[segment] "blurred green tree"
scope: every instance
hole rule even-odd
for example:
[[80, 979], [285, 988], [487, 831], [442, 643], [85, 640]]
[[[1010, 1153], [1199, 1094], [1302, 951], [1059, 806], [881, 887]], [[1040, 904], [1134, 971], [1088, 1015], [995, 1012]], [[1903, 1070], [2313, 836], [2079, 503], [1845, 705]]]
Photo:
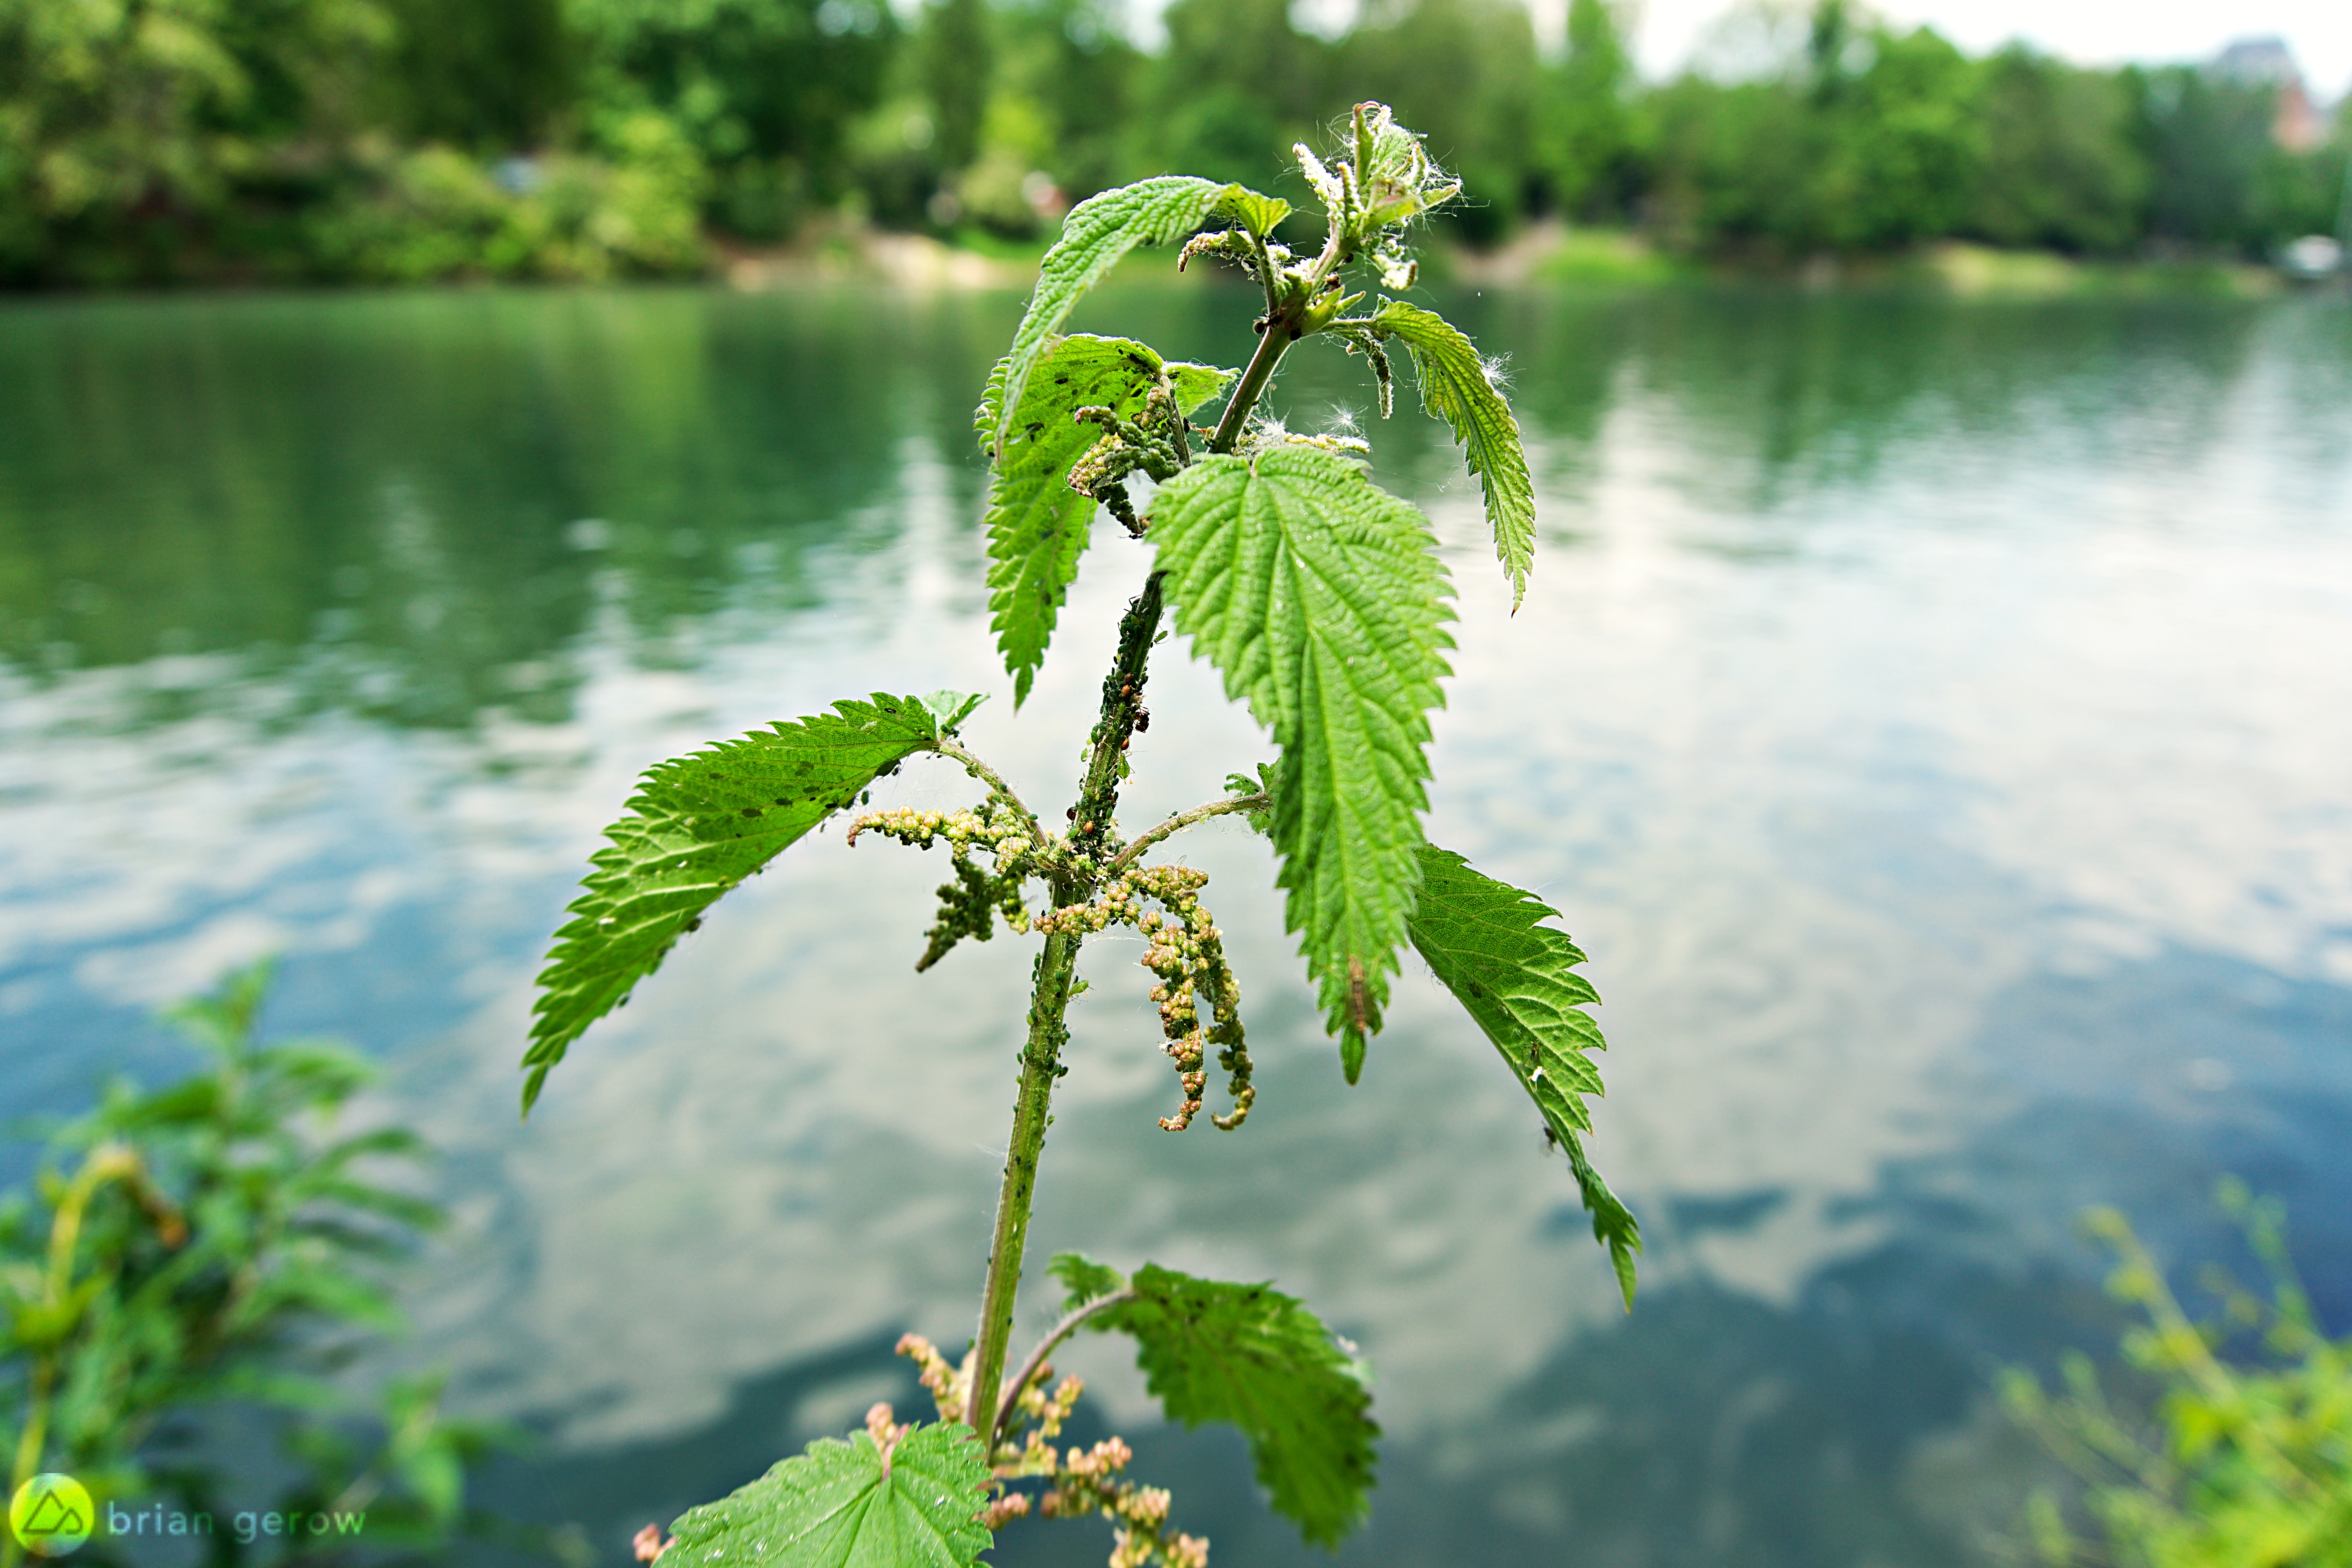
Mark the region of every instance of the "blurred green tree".
[[1543, 61], [1524, 0], [1368, 0], [1350, 32], [1332, 40], [1301, 30], [1287, 0], [1173, 0], [1157, 59], [1122, 36], [1112, 0], [926, 0], [908, 30], [888, 0], [0, 0], [0, 286], [234, 278], [423, 279], [471, 275], [586, 278], [702, 268], [704, 226], [749, 240], [782, 239], [814, 212], [848, 209], [891, 227], [941, 222], [1028, 237], [1062, 205], [1124, 180], [1180, 167], [1246, 183], [1290, 180], [1287, 153], [1371, 96], [1393, 102], [1485, 198], [1437, 218], [1472, 243], [1497, 239], [1528, 213], [1643, 222], [1671, 247], [1777, 257], [1884, 252], [1948, 237], [2095, 255], [2158, 251], [2263, 256], [2298, 234], [2333, 231], [2345, 198], [2345, 132], [2316, 151], [2286, 151], [2274, 140], [2279, 83], [2228, 66], [2082, 70], [2016, 47], [1973, 60], [1930, 29], [1891, 29], [1851, 0], [1745, 10], [1746, 32], [1676, 81], [1646, 88], [1633, 72], [1620, 0], [1567, 0], [1565, 55]]
[[1772, 80], [1719, 84], [1688, 73], [1651, 96], [1643, 107], [1643, 140], [1650, 150], [1652, 206], [1663, 237], [1680, 248], [1800, 248], [1812, 240], [1812, 186], [1827, 153], [1825, 120], [1790, 81]]
[[1008, 6], [999, 14], [1004, 37], [999, 79], [1036, 103], [1050, 130], [1051, 145], [1043, 166], [1053, 176], [1065, 200], [1074, 202], [1118, 182], [1121, 177], [1120, 142], [1132, 114], [1141, 54], [1120, 31], [1114, 10], [1101, 0], [1034, 0]]
[[572, 99], [573, 59], [562, 0], [383, 0], [398, 39], [388, 56], [387, 91], [394, 102], [389, 118], [413, 138], [450, 142], [479, 152], [494, 153], [540, 147], [550, 140]]
[[2000, 245], [2049, 247], [2074, 252], [2111, 253], [2126, 250], [2143, 234], [2153, 173], [2135, 132], [2134, 100], [2122, 81], [2113, 74], [2074, 68], [2013, 45], [1986, 62], [1983, 85], [1984, 163], [1968, 225], [1981, 237]]
[[201, 271], [213, 242], [210, 221], [237, 184], [289, 158], [315, 161], [362, 125], [374, 67], [394, 36], [391, 20], [374, 0], [258, 0], [230, 6], [202, 0], [151, 0], [140, 5], [66, 5], [51, 0], [0, 0], [0, 283], [163, 281]]
[[1567, 54], [1557, 68], [1546, 74], [1538, 165], [1549, 184], [1548, 197], [1572, 216], [1622, 216], [1635, 193], [1640, 174], [1633, 162], [1633, 119], [1625, 96], [1634, 79], [1616, 13], [1607, 0], [1571, 0], [1567, 18]]
[[1786, 255], [1887, 249], [1959, 232], [1986, 159], [1987, 139], [1979, 68], [1932, 29], [1855, 31], [1843, 6], [1829, 0], [1816, 9], [1801, 70], [1790, 76], [1724, 86], [1690, 74], [1654, 96], [1651, 129], [1660, 208], [1674, 233], [1689, 245], [1757, 243]]
[[772, 237], [787, 233], [808, 203], [834, 199], [846, 188], [845, 144], [850, 124], [878, 100], [898, 28], [885, 0], [570, 0], [583, 50], [583, 117], [592, 143], [614, 155], [633, 116], [652, 112], [674, 122], [712, 173], [712, 214], [723, 226], [749, 237]]
[[1140, 173], [1155, 174], [1180, 169], [1207, 177], [1263, 185], [1287, 173], [1288, 147], [1311, 137], [1320, 118], [1335, 110], [1328, 44], [1295, 27], [1288, 0], [1176, 0], [1164, 14], [1169, 47], [1149, 73], [1142, 114], [1129, 126], [1131, 165]]
[[[1924, 26], [1906, 35], [1877, 29], [1866, 36], [1868, 67], [1849, 76], [1841, 69], [1841, 58], [1817, 57], [1821, 91], [1828, 92], [1828, 157], [1816, 174], [1805, 241], [1845, 250], [1883, 249], [1958, 231], [1985, 156], [1986, 128], [1979, 96], [1979, 71], [1957, 47]], [[1817, 27], [1816, 36], [1843, 52], [1835, 29]], [[1832, 0], [1822, 14], [1840, 12]]]
[[2264, 85], [2226, 80], [2197, 68], [2184, 66], [2127, 70], [2124, 77], [2137, 101], [2139, 139], [2154, 170], [2148, 230], [2158, 239], [2177, 244], [2231, 245], [2248, 241], [2253, 188], [2270, 150], [2275, 90]]
[[929, 0], [923, 7], [918, 37], [923, 87], [932, 110], [935, 155], [940, 165], [950, 172], [962, 170], [977, 158], [992, 82], [993, 51], [990, 18], [985, 0]]

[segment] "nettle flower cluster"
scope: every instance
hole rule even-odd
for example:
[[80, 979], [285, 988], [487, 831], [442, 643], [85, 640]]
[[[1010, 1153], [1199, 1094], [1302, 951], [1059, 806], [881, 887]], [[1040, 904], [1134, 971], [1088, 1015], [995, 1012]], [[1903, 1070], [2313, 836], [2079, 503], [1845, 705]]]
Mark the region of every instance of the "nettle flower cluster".
[[[890, 807], [854, 818], [846, 841], [852, 847], [862, 834], [872, 831], [924, 850], [943, 837], [950, 844], [953, 881], [936, 889], [940, 901], [939, 921], [926, 932], [929, 943], [915, 966], [918, 973], [928, 971], [963, 937], [988, 942], [999, 915], [1015, 933], [1028, 933], [1034, 927], [1023, 897], [1023, 883], [1048, 865], [1067, 863], [1067, 843], [1041, 838], [1035, 823], [1013, 803], [993, 796], [979, 809], [950, 812]], [[995, 870], [984, 871], [970, 858], [975, 849], [991, 855]]]
[[[1134, 1454], [1127, 1442], [1114, 1436], [1087, 1447], [1056, 1448], [1054, 1443], [1084, 1392], [1084, 1379], [1066, 1375], [1047, 1394], [1055, 1369], [1038, 1359], [1014, 1393], [988, 1458], [997, 1493], [982, 1510], [982, 1521], [992, 1531], [1032, 1513], [1033, 1497], [1008, 1483], [1044, 1479], [1046, 1487], [1033, 1500], [1041, 1518], [1104, 1517], [1114, 1524], [1114, 1543], [1108, 1568], [1144, 1568], [1157, 1561], [1164, 1568], [1207, 1568], [1208, 1542], [1170, 1528], [1171, 1492], [1121, 1479]], [[929, 1339], [910, 1332], [900, 1337], [896, 1352], [914, 1361], [943, 1421], [958, 1421], [968, 1405], [976, 1348], [958, 1365], [950, 1364]], [[876, 1404], [866, 1417], [868, 1431], [891, 1431], [894, 1411], [888, 1404]]]
[[[1207, 1046], [1219, 1046], [1218, 1064], [1226, 1070], [1234, 1110], [1210, 1119], [1221, 1131], [1234, 1131], [1246, 1120], [1256, 1096], [1239, 1008], [1239, 987], [1223, 952], [1223, 934], [1198, 894], [1208, 879], [1205, 871], [1177, 866], [1155, 866], [1130, 870], [1115, 878], [1091, 903], [1069, 905], [1037, 917], [1034, 929], [1090, 936], [1119, 924], [1144, 934], [1150, 945], [1139, 963], [1160, 982], [1151, 991], [1167, 1042], [1162, 1050], [1174, 1060], [1185, 1098], [1177, 1114], [1158, 1122], [1164, 1131], [1183, 1131], [1202, 1107]], [[1203, 1001], [1211, 1011], [1206, 1026], [1200, 1016]], [[1162, 910], [1145, 908], [1146, 899], [1160, 903]]]
[[1188, 429], [1172, 388], [1155, 384], [1147, 391], [1140, 417], [1129, 420], [1108, 405], [1087, 405], [1074, 411], [1074, 422], [1099, 426], [1105, 433], [1070, 468], [1066, 488], [1103, 504], [1131, 537], [1140, 539], [1146, 531], [1125, 488], [1127, 477], [1139, 470], [1157, 482], [1171, 480], [1191, 459], [1189, 435]]
[[[1032, 914], [1024, 902], [1021, 884], [1031, 876], [1104, 874], [1104, 859], [1056, 834], [1036, 838], [1036, 826], [1015, 804], [994, 797], [979, 809], [887, 808], [861, 815], [850, 825], [849, 845], [869, 831], [925, 850], [945, 840], [957, 880], [938, 888], [941, 914], [917, 970], [927, 970], [963, 936], [989, 941], [999, 915], [1018, 934], [1091, 936], [1118, 925], [1135, 930], [1149, 941], [1141, 963], [1160, 983], [1150, 991], [1184, 1096], [1177, 1114], [1159, 1121], [1163, 1131], [1183, 1131], [1203, 1107], [1206, 1050], [1216, 1046], [1234, 1109], [1210, 1118], [1219, 1130], [1234, 1131], [1246, 1120], [1256, 1096], [1239, 1006], [1239, 986], [1224, 956], [1222, 932], [1199, 896], [1208, 874], [1183, 866], [1135, 866], [1110, 875], [1095, 900]], [[969, 858], [977, 850], [992, 856], [995, 869], [984, 871]], [[1225, 809], [1247, 810], [1252, 801], [1236, 800]]]

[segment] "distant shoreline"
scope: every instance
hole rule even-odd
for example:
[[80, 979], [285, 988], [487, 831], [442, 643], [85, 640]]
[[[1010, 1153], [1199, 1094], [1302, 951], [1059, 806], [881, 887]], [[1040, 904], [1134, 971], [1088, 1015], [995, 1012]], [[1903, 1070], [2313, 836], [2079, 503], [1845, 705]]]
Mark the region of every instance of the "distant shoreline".
[[[2198, 295], [2258, 300], [2302, 287], [2273, 266], [2210, 258], [2081, 258], [2046, 250], [2012, 250], [1954, 239], [1899, 253], [1804, 259], [1683, 257], [1663, 249], [1636, 230], [1567, 226], [1550, 220], [1526, 226], [1503, 245], [1489, 250], [1433, 246], [1426, 257], [1426, 281], [1504, 287], [1643, 289], [1766, 283], [1827, 291], [1922, 291], [1960, 298], [2017, 299]], [[919, 289], [1027, 289], [1046, 245], [989, 240], [961, 245], [920, 234], [839, 231], [814, 243], [772, 252], [742, 252], [723, 258], [716, 274], [736, 289], [754, 291], [863, 278]], [[1144, 251], [1129, 258], [1119, 272], [1131, 279], [1166, 267], [1166, 258]]]
[[[1433, 284], [1606, 291], [1769, 286], [1827, 293], [1907, 293], [1987, 300], [2192, 297], [2256, 300], [2347, 286], [2345, 274], [2314, 284], [2266, 264], [2210, 257], [2088, 258], [1944, 239], [1896, 253], [1789, 258], [1764, 255], [1698, 257], [1668, 251], [1638, 230], [1542, 221], [1524, 226], [1504, 244], [1487, 250], [1438, 243], [1424, 250], [1423, 281]], [[457, 276], [410, 283], [293, 282], [224, 276], [157, 285], [0, 289], [0, 301], [361, 292], [378, 290], [461, 291], [483, 288], [577, 289], [717, 285], [747, 294], [837, 284], [878, 283], [919, 292], [1026, 291], [1049, 241], [1016, 241], [972, 232], [945, 239], [926, 234], [844, 226], [816, 228], [787, 246], [760, 248], [709, 236], [707, 266], [625, 279], [535, 280]], [[1171, 271], [1168, 253], [1148, 250], [1131, 254], [1112, 274], [1119, 281], [1138, 282]]]

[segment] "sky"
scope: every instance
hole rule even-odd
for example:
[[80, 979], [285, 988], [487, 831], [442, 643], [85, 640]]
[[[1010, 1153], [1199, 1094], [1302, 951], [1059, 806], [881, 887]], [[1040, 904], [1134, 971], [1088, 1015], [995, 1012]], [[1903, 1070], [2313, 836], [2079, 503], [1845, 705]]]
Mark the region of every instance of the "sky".
[[[2284, 37], [2307, 79], [2321, 97], [2334, 99], [2352, 88], [2352, 0], [1877, 0], [1873, 8], [1897, 23], [1927, 23], [1972, 54], [1985, 52], [2016, 37], [2079, 64], [2208, 60], [2233, 39], [2267, 35]], [[1642, 17], [1635, 35], [1635, 51], [1646, 76], [1665, 77], [1682, 67], [1712, 25], [1733, 7], [1733, 0], [1639, 0]], [[1549, 10], [1564, 16], [1566, 0], [1549, 0]]]

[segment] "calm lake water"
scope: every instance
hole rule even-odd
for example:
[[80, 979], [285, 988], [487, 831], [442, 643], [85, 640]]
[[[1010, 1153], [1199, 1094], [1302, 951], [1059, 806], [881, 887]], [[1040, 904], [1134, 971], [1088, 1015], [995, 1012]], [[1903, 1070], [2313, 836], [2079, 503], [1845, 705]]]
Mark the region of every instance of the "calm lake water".
[[[1092, 945], [1032, 1246], [1278, 1281], [1360, 1343], [1377, 1369], [1384, 1485], [1348, 1564], [1924, 1565], [1984, 1562], [2043, 1465], [1992, 1404], [1998, 1370], [2112, 1343], [2120, 1326], [2074, 1217], [2116, 1204], [2180, 1264], [2233, 1256], [2209, 1194], [2225, 1171], [2280, 1195], [2324, 1316], [2352, 1327], [2352, 312], [2342, 301], [1966, 304], [1756, 293], [1440, 299], [1510, 369], [1542, 501], [1538, 573], [1517, 617], [1446, 435], [1411, 408], [1374, 428], [1381, 476], [1432, 511], [1461, 592], [1455, 679], [1437, 724], [1432, 837], [1558, 905], [1591, 959], [1612, 1044], [1594, 1153], [1644, 1222], [1643, 1295], [1628, 1318], [1530, 1107], [1451, 1000], [1410, 973], [1359, 1089], [1345, 1089], [1282, 931], [1264, 844], [1228, 822], [1190, 836], [1244, 986], [1262, 1095], [1244, 1131], [1159, 1132], [1174, 1098], [1132, 942]], [[285, 955], [272, 1027], [345, 1035], [387, 1064], [382, 1106], [432, 1135], [459, 1226], [418, 1283], [403, 1363], [448, 1365], [466, 1406], [528, 1420], [548, 1442], [488, 1479], [509, 1513], [580, 1522], [614, 1563], [635, 1526], [725, 1491], [882, 1396], [925, 1408], [889, 1344], [907, 1327], [960, 1344], [970, 1330], [1011, 1086], [1025, 947], [1001, 940], [911, 976], [941, 863], [894, 846], [814, 837], [729, 904], [559, 1070], [528, 1126], [514, 1118], [531, 975], [596, 834], [650, 761], [847, 695], [961, 685], [993, 693], [966, 733], [1035, 800], [1066, 797], [1138, 548], [1099, 532], [1034, 698], [1017, 716], [988, 648], [970, 408], [1020, 300], [837, 291], [774, 298], [660, 291], [22, 303], [0, 307], [0, 1107], [70, 1110], [110, 1072], [169, 1073], [185, 1059], [149, 1011], [264, 951]], [[1257, 1503], [1237, 1439], [1162, 1429], [1117, 1342], [1067, 1354], [1223, 1568], [1320, 1561]], [[1204, 800], [1270, 748], [1179, 641], [1161, 649], [1128, 821]], [[1103, 295], [1079, 319], [1228, 364], [1247, 353], [1247, 297], [1208, 286]], [[1321, 426], [1371, 400], [1352, 363], [1307, 345], [1278, 390], [1294, 426]], [[1099, 1563], [1104, 1526], [1029, 1523], [1003, 1538], [1005, 1564]], [[920, 764], [889, 785], [901, 802], [963, 804], [961, 774]]]

